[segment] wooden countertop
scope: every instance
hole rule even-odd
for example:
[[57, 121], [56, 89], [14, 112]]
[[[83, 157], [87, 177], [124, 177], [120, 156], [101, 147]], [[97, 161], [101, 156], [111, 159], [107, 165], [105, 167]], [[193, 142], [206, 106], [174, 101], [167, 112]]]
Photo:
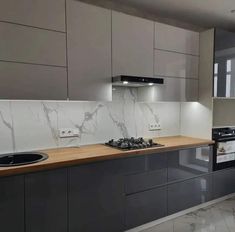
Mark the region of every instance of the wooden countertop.
[[49, 155], [48, 159], [44, 161], [38, 163], [20, 166], [12, 167], [0, 167], [0, 176], [6, 176], [26, 173], [57, 168], [75, 165], [94, 162], [104, 160], [120, 158], [147, 154], [156, 153], [194, 147], [213, 144], [214, 141], [195, 138], [180, 136], [174, 136], [172, 137], [163, 137], [155, 139], [153, 141], [165, 145], [162, 147], [152, 148], [130, 151], [121, 151], [117, 149], [111, 148], [101, 144], [91, 145], [82, 146], [78, 148], [61, 148], [45, 150], [40, 151]]

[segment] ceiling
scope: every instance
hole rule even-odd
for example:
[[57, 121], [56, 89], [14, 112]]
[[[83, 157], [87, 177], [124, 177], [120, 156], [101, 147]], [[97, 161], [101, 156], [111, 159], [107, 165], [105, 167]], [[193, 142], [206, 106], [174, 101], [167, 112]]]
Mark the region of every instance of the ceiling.
[[111, 0], [109, 1], [117, 2], [134, 7], [138, 9], [143, 10], [152, 14], [155, 14], [160, 17], [168, 18], [190, 23], [198, 26], [204, 28], [218, 27], [226, 29], [235, 30], [235, 12], [231, 14], [231, 10], [235, 10], [235, 0]]

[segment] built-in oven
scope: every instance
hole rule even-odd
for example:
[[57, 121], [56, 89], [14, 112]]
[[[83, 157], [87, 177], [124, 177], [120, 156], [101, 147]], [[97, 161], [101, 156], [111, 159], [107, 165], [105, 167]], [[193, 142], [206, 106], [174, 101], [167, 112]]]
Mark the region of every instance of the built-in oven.
[[213, 150], [213, 169], [214, 171], [223, 169], [235, 166], [235, 128], [231, 128], [225, 127], [227, 128], [214, 128], [212, 131], [212, 137], [215, 142], [215, 144]]

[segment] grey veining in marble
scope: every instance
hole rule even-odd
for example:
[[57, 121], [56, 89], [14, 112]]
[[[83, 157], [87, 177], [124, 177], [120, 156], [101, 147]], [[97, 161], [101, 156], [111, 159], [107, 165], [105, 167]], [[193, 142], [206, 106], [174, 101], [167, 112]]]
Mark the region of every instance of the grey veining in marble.
[[1, 127], [0, 139], [1, 143], [0, 144], [0, 149], [4, 152], [6, 152], [15, 151], [16, 147], [15, 136], [14, 125], [11, 108], [12, 106], [11, 102], [0, 102], [0, 129]]
[[[146, 137], [171, 136], [180, 134], [180, 103], [141, 103], [137, 102], [137, 90], [134, 88], [115, 88], [113, 95], [113, 102], [77, 102], [55, 101], [0, 101], [0, 153], [6, 153], [14, 151], [25, 151], [59, 147], [65, 147], [82, 145], [86, 144], [103, 143], [111, 138], [130, 137], [132, 136], [137, 137], [141, 136]], [[79, 137], [62, 139], [57, 131], [62, 128], [78, 129]], [[161, 122], [162, 131], [148, 131], [148, 124]]]
[[143, 232], [235, 232], [235, 198], [231, 198], [220, 203], [204, 208], [200, 209], [196, 211], [166, 222], [153, 227], [142, 231]]

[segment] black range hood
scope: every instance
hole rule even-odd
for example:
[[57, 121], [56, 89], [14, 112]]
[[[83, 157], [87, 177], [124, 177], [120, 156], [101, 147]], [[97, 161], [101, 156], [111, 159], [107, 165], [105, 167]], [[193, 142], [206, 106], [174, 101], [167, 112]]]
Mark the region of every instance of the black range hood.
[[164, 80], [165, 79], [161, 78], [143, 77], [139, 76], [121, 75], [120, 76], [116, 76], [112, 78], [112, 82], [114, 86], [124, 86], [129, 87], [127, 86], [134, 87], [150, 86], [155, 85], [164, 84]]

